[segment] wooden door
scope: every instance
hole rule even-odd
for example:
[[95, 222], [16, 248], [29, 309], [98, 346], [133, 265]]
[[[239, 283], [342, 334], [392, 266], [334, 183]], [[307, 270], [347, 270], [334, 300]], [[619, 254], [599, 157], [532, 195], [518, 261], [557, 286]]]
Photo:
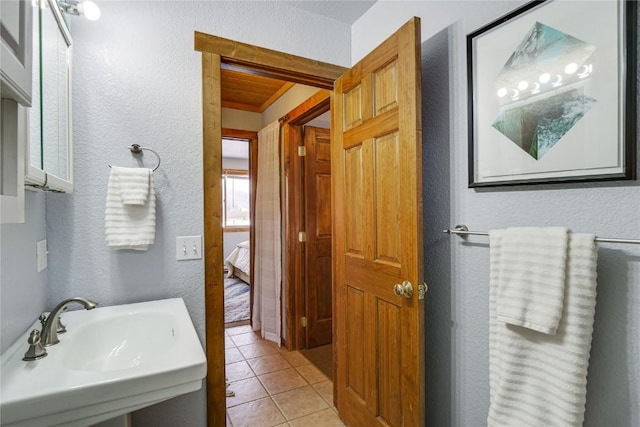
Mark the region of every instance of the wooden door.
[[[418, 285], [423, 284], [422, 259], [421, 131], [420, 20], [415, 17], [336, 81], [333, 103], [333, 143], [332, 156], [334, 243], [333, 259], [336, 309], [334, 315], [337, 351], [337, 375], [335, 388], [339, 413], [349, 426], [424, 426], [424, 313]], [[394, 288], [401, 294], [404, 281], [412, 283], [414, 294], [396, 295]]]
[[332, 303], [331, 248], [332, 240], [331, 217], [331, 138], [330, 130], [306, 126], [304, 129], [304, 144], [306, 151], [304, 158], [305, 212], [305, 225], [307, 240], [305, 247], [305, 304], [307, 321], [306, 340], [306, 349], [332, 343]]

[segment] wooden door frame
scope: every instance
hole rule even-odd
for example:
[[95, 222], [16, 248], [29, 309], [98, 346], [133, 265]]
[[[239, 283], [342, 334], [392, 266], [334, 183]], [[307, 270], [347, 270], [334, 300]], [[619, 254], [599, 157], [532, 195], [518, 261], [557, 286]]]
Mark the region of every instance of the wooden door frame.
[[221, 188], [222, 159], [221, 152], [222, 126], [220, 122], [222, 108], [221, 101], [221, 65], [226, 64], [240, 67], [254, 73], [326, 89], [333, 89], [333, 82], [348, 69], [342, 67], [242, 43], [195, 31], [194, 50], [202, 52], [202, 58], [203, 170], [204, 248], [205, 335], [207, 362], [207, 426], [212, 427], [222, 427], [226, 424], [225, 369], [223, 254]]
[[299, 320], [305, 315], [305, 307], [304, 244], [299, 242], [298, 233], [304, 231], [303, 220], [304, 211], [303, 198], [299, 196], [304, 192], [302, 169], [302, 160], [298, 153], [298, 146], [303, 145], [303, 125], [329, 110], [331, 106], [331, 98], [332, 92], [327, 90], [320, 90], [288, 113], [280, 120], [282, 128], [283, 140], [285, 186], [284, 197], [285, 240], [284, 261], [284, 274], [286, 334], [286, 341], [285, 345], [288, 350], [297, 350], [305, 347], [305, 329]]

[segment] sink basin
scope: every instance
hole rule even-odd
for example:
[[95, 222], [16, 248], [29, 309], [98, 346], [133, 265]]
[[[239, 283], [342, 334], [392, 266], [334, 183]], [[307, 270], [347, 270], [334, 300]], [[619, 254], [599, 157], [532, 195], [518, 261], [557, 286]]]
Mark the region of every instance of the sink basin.
[[[69, 332], [59, 335], [60, 343], [47, 348], [48, 356], [39, 360], [27, 362], [21, 360], [27, 348], [28, 333], [21, 337], [2, 355], [1, 370], [0, 422], [3, 427], [74, 426], [88, 426], [179, 395], [200, 389], [206, 373], [206, 358], [182, 298], [177, 298], [70, 312], [61, 315]], [[41, 328], [37, 321], [29, 330]]]
[[174, 316], [168, 313], [148, 311], [143, 313], [139, 312], [110, 318], [97, 319], [89, 324], [85, 324], [80, 327], [73, 342], [63, 348], [64, 356], [61, 362], [68, 368], [74, 370], [104, 372], [128, 369], [151, 364], [158, 355], [164, 353], [176, 344], [175, 333], [177, 327]]

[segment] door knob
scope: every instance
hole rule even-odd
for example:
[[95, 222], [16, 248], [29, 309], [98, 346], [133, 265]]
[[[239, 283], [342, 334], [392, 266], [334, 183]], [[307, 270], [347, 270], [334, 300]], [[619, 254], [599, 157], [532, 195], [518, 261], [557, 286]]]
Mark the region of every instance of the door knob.
[[403, 296], [410, 299], [413, 295], [414, 291], [411, 282], [407, 281], [403, 281], [402, 284], [395, 284], [394, 287], [394, 294], [398, 296]]

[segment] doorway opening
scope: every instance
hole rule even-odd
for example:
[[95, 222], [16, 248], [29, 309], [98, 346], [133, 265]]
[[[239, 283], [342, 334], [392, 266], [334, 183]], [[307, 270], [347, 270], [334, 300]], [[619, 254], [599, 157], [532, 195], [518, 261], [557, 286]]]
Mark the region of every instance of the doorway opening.
[[224, 345], [225, 339], [223, 296], [223, 256], [221, 210], [221, 143], [223, 130], [220, 121], [222, 114], [221, 89], [221, 71], [223, 67], [239, 66], [260, 74], [324, 89], [332, 90], [334, 81], [345, 72], [345, 68], [313, 60], [249, 45], [203, 33], [195, 32], [195, 50], [202, 52], [203, 162], [203, 188], [204, 210], [207, 214], [204, 224], [204, 234], [205, 248], [204, 252], [206, 349], [208, 370], [207, 381], [207, 418], [209, 426], [224, 426], [226, 422], [226, 409], [224, 404], [226, 394]]
[[[331, 344], [333, 337], [332, 331], [331, 228], [331, 181], [330, 92], [322, 89], [283, 117], [282, 122], [285, 174], [285, 251], [284, 258], [286, 309], [286, 345], [289, 350], [302, 350]], [[326, 361], [321, 356], [322, 366], [332, 365], [332, 361]], [[331, 349], [321, 354], [332, 356]], [[319, 355], [314, 352], [311, 357]]]
[[249, 150], [250, 140], [234, 138], [222, 137], [222, 209], [224, 264], [224, 297], [225, 327], [239, 326], [250, 323], [251, 311], [251, 264], [250, 233], [252, 204], [251, 193]]
[[[241, 423], [254, 414], [249, 413], [255, 402], [260, 401], [260, 407], [267, 406], [281, 420], [300, 415], [300, 408], [294, 414], [286, 408], [296, 406], [297, 390], [314, 402], [313, 410], [319, 412], [330, 410], [326, 415], [334, 418], [339, 423], [337, 416], [330, 411], [333, 406], [333, 377], [331, 257], [330, 106], [330, 92], [322, 90], [282, 117], [280, 121], [281, 137], [281, 168], [284, 173], [282, 223], [285, 243], [283, 247], [284, 256], [283, 279], [286, 288], [282, 303], [286, 313], [282, 324], [285, 348], [280, 349], [271, 342], [263, 339], [247, 325], [225, 328], [225, 373], [229, 383], [226, 404], [231, 423]], [[260, 261], [257, 254], [254, 272], [257, 277], [260, 273]], [[306, 233], [306, 239], [300, 239], [300, 232]], [[258, 152], [263, 141], [258, 140]], [[301, 324], [300, 319], [306, 319], [306, 325]], [[259, 205], [255, 213], [260, 216]]]
[[333, 381], [333, 304], [332, 271], [332, 222], [331, 199], [331, 146], [330, 111], [303, 126], [303, 138], [305, 150], [303, 165], [304, 208], [303, 215], [305, 223], [304, 271], [303, 290], [295, 289], [296, 293], [302, 291], [304, 296], [305, 341], [301, 347], [301, 353], [322, 371], [329, 379]]

